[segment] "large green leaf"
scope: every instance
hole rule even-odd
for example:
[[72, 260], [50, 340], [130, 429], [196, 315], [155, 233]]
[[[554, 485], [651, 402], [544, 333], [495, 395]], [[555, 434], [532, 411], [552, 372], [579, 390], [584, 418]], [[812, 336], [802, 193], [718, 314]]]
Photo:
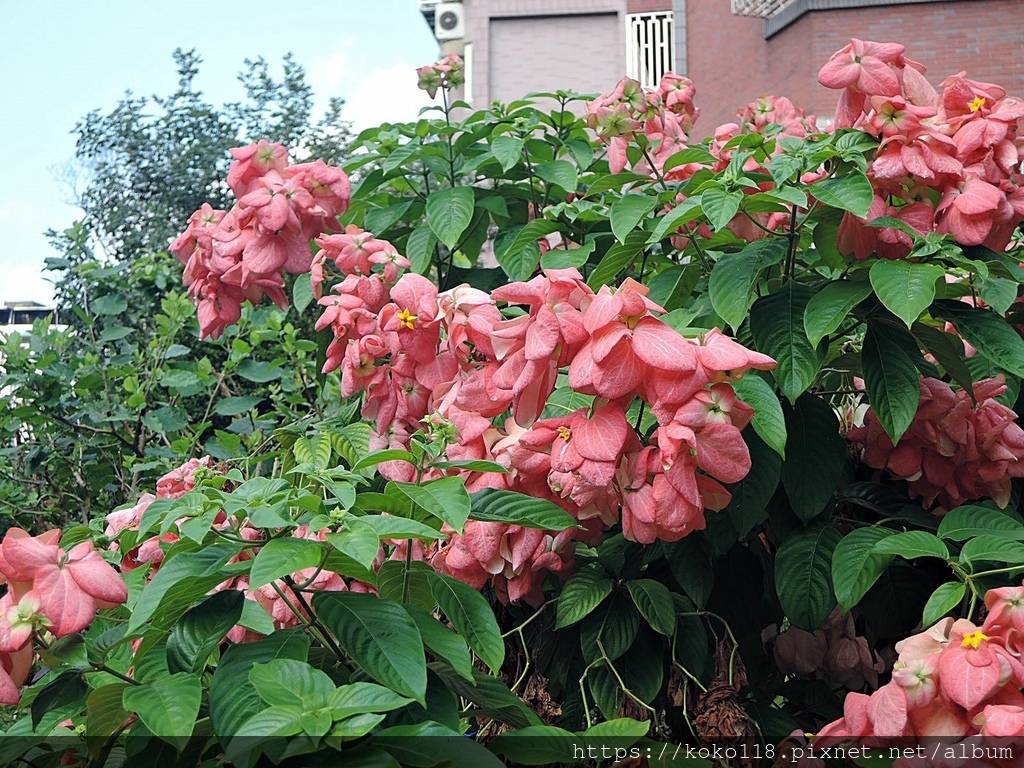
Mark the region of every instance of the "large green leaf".
[[922, 623], [923, 627], [930, 627], [951, 611], [962, 602], [966, 593], [966, 584], [962, 582], [949, 582], [938, 587], [928, 599], [923, 612]]
[[167, 658], [169, 670], [173, 673], [180, 672], [197, 672], [203, 669], [207, 659], [235, 624], [241, 619], [245, 599], [244, 592], [233, 589], [227, 589], [212, 595], [185, 613], [174, 626], [167, 638]]
[[910, 560], [922, 557], [936, 557], [942, 559], [948, 559], [949, 553], [947, 546], [936, 535], [923, 531], [907, 531], [888, 536], [877, 543], [873, 549], [877, 553], [897, 555], [905, 559]]
[[156, 679], [143, 685], [127, 687], [123, 693], [123, 705], [126, 710], [137, 713], [140, 719], [152, 733], [181, 748], [186, 744], [193, 731], [202, 701], [203, 688], [199, 677], [188, 673], [179, 673], [170, 676]]
[[745, 320], [755, 297], [754, 290], [758, 280], [765, 269], [782, 261], [788, 252], [788, 242], [781, 238], [771, 238], [753, 242], [738, 253], [725, 255], [718, 259], [711, 273], [708, 288], [711, 302], [715, 311], [735, 330]]
[[811, 632], [818, 629], [836, 605], [831, 573], [833, 553], [840, 539], [838, 532], [826, 523], [796, 531], [783, 542], [778, 551], [774, 569], [777, 592], [784, 613], [794, 626]]
[[1001, 563], [1008, 565], [1017, 565], [1024, 564], [1024, 543], [995, 535], [984, 534], [975, 537], [965, 543], [960, 554], [960, 561], [966, 563], [987, 562]]
[[940, 265], [897, 260], [879, 259], [871, 268], [869, 273], [871, 285], [882, 304], [905, 322], [909, 329], [935, 298], [935, 283], [945, 275], [945, 269]]
[[635, 579], [627, 582], [627, 587], [635, 605], [649, 625], [656, 631], [670, 637], [676, 629], [676, 614], [671, 594], [665, 585], [652, 579]]
[[504, 642], [492, 608], [480, 592], [461, 581], [443, 574], [435, 574], [432, 579], [432, 593], [439, 607], [455, 629], [469, 644], [478, 657], [497, 675], [504, 661], [505, 653]]
[[260, 696], [248, 680], [248, 674], [253, 665], [281, 658], [306, 661], [309, 647], [309, 637], [300, 631], [278, 631], [268, 637], [255, 642], [228, 646], [218, 665], [210, 683], [209, 698], [209, 708], [211, 723], [222, 744], [226, 744], [246, 721], [250, 719], [262, 706]]
[[445, 625], [423, 608], [412, 604], [404, 604], [404, 608], [413, 619], [420, 631], [425, 646], [432, 654], [448, 663], [454, 671], [466, 680], [473, 683], [473, 665], [469, 647], [465, 639]]
[[874, 198], [874, 191], [866, 175], [859, 171], [853, 171], [846, 175], [834, 178], [825, 179], [814, 183], [806, 189], [809, 194], [824, 204], [850, 212], [857, 216], [862, 218], [866, 216]]
[[658, 220], [658, 224], [648, 240], [648, 244], [653, 244], [659, 242], [686, 224], [699, 218], [701, 211], [701, 200], [699, 196], [689, 198], [675, 207]]
[[941, 300], [934, 303], [932, 313], [936, 317], [950, 321], [964, 339], [978, 350], [978, 352], [999, 368], [1020, 377], [1024, 377], [1024, 341], [1005, 320], [990, 310], [974, 308], [962, 302], [946, 300]]
[[521, 160], [523, 148], [526, 140], [505, 135], [492, 138], [491, 145], [491, 150], [493, 155], [497, 159], [503, 170], [507, 172]]
[[758, 299], [751, 309], [751, 328], [757, 350], [772, 357], [779, 363], [773, 374], [780, 390], [793, 402], [812, 384], [824, 358], [811, 343], [804, 329], [803, 318], [807, 304], [812, 294], [810, 288], [791, 280], [773, 294]]
[[592, 289], [597, 290], [604, 284], [611, 283], [622, 270], [631, 263], [644, 248], [647, 240], [646, 231], [638, 230], [629, 233], [623, 242], [614, 244], [605, 254], [588, 279], [588, 284]]
[[426, 202], [426, 219], [431, 229], [449, 249], [454, 249], [472, 220], [475, 203], [474, 193], [472, 187], [450, 187], [437, 190], [431, 193]]
[[524, 527], [552, 531], [561, 531], [578, 525], [574, 518], [551, 501], [507, 490], [487, 488], [470, 495], [472, 504], [470, 518], [477, 521], [506, 523]]
[[764, 442], [784, 458], [787, 436], [784, 413], [776, 392], [766, 381], [756, 374], [752, 374], [732, 383], [737, 396], [755, 410], [751, 425]]
[[271, 661], [256, 664], [249, 670], [248, 679], [265, 703], [272, 706], [291, 705], [302, 706], [305, 698], [318, 696], [324, 701], [335, 689], [335, 683], [326, 673], [313, 667], [308, 662], [292, 659], [275, 659]]
[[633, 194], [628, 194], [612, 203], [610, 210], [610, 221], [613, 234], [621, 242], [625, 240], [626, 236], [636, 228], [640, 221], [658, 206], [658, 199], [649, 195]]
[[450, 526], [460, 534], [471, 511], [471, 501], [462, 478], [454, 477], [445, 477], [419, 485], [401, 482], [392, 482], [388, 484], [388, 490], [394, 489], [404, 495], [422, 509]]
[[543, 766], [561, 764], [573, 754], [579, 740], [575, 734], [554, 726], [543, 725], [528, 727], [520, 730], [503, 733], [491, 742], [490, 747], [494, 752], [505, 757], [514, 764], [529, 766]]
[[821, 339], [837, 330], [844, 320], [848, 318], [852, 310], [871, 293], [872, 287], [868, 282], [836, 281], [827, 284], [808, 301], [803, 320], [805, 330], [811, 344], [817, 346]]
[[569, 193], [575, 193], [578, 181], [578, 169], [571, 163], [564, 160], [556, 160], [539, 164], [534, 169], [537, 176], [548, 182], [559, 186]]
[[739, 537], [744, 538], [756, 526], [768, 517], [768, 505], [778, 486], [781, 474], [782, 459], [777, 451], [770, 447], [754, 432], [744, 431], [743, 436], [750, 453], [752, 466], [750, 472], [740, 481], [727, 487], [731, 495], [731, 499], [725, 511], [728, 515]]
[[701, 201], [701, 207], [708, 219], [711, 226], [716, 232], [723, 230], [739, 211], [744, 195], [739, 191], [728, 192], [718, 187], [712, 187], [703, 191]]
[[314, 596], [314, 607], [320, 620], [335, 637], [342, 648], [363, 671], [382, 684], [425, 705], [427, 680], [425, 656], [422, 637], [414, 621], [400, 604], [384, 600], [373, 595], [343, 592], [324, 592]]
[[964, 348], [962, 340], [951, 334], [921, 323], [915, 323], [911, 329], [921, 346], [929, 352], [957, 384], [966, 391], [973, 394], [973, 384], [971, 372], [964, 360]]
[[613, 581], [596, 568], [585, 568], [577, 571], [565, 584], [557, 602], [557, 628], [567, 627], [579, 621], [589, 614], [608, 597], [613, 587]]
[[527, 280], [533, 273], [540, 258], [540, 252], [537, 241], [541, 238], [558, 231], [559, 227], [555, 222], [545, 219], [536, 219], [517, 229], [511, 229], [499, 235], [495, 243], [495, 258], [510, 280], [522, 281]]
[[[883, 428], [895, 445], [910, 426], [917, 412], [920, 399], [919, 374], [913, 360], [906, 350], [906, 344], [897, 336], [903, 329], [883, 323], [869, 324], [863, 343], [861, 361], [868, 399]], [[912, 345], [913, 337], [907, 335]]]
[[966, 505], [953, 509], [944, 516], [939, 526], [938, 535], [943, 539], [961, 541], [981, 535], [996, 534], [1006, 539], [1017, 541], [1024, 541], [1024, 526], [1019, 519], [1004, 512], [987, 506], [975, 505]]
[[303, 569], [316, 567], [320, 563], [324, 553], [324, 547], [321, 542], [312, 540], [286, 537], [271, 540], [262, 546], [253, 562], [250, 574], [250, 588], [255, 589]]
[[832, 497], [841, 480], [847, 457], [845, 440], [839, 433], [838, 418], [825, 400], [812, 395], [803, 395], [793, 407], [787, 408], [787, 435], [786, 458], [783, 464], [781, 478], [794, 511], [802, 520], [807, 521], [821, 512]]
[[894, 533], [889, 529], [870, 527], [855, 530], [846, 535], [835, 547], [831, 564], [832, 577], [836, 598], [844, 611], [849, 611], [855, 606], [874, 584], [892, 561], [893, 555], [876, 552], [875, 546]]

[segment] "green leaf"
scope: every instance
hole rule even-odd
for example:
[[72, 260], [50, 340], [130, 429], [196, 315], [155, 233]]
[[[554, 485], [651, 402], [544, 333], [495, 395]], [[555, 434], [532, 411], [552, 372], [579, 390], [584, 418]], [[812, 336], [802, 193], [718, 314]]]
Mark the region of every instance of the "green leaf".
[[974, 308], [962, 302], [947, 300], [941, 300], [934, 303], [932, 311], [933, 316], [952, 322], [961, 336], [981, 354], [999, 368], [1020, 377], [1024, 377], [1024, 341], [1004, 319], [990, 310]]
[[537, 165], [534, 170], [538, 177], [548, 182], [562, 187], [566, 192], [575, 193], [578, 182], [578, 169], [571, 163], [564, 160], [556, 160]]
[[445, 684], [453, 693], [470, 701], [479, 708], [472, 713], [478, 716], [492, 718], [516, 728], [520, 728], [540, 724], [540, 719], [521, 699], [510, 691], [508, 687], [500, 678], [489, 675], [477, 669], [473, 669], [473, 682], [469, 684], [444, 664], [432, 663], [429, 668], [441, 677]]
[[126, 297], [118, 293], [113, 293], [95, 298], [91, 303], [90, 308], [95, 315], [120, 315], [127, 309], [128, 301]]
[[892, 530], [881, 528], [869, 527], [855, 530], [846, 535], [836, 546], [831, 561], [832, 579], [837, 600], [844, 611], [849, 611], [862, 599], [886, 569], [893, 558], [892, 554], [880, 553], [876, 550], [876, 545], [892, 535]]
[[923, 627], [931, 627], [963, 601], [966, 591], [966, 584], [962, 582], [948, 582], [938, 587], [929, 598], [924, 608], [922, 622]]
[[253, 665], [281, 658], [306, 660], [309, 647], [309, 638], [300, 631], [278, 631], [263, 639], [254, 642], [228, 646], [218, 665], [210, 683], [209, 700], [210, 719], [215, 732], [223, 744], [238, 731], [241, 726], [261, 708], [261, 699], [255, 689], [248, 681], [248, 673]]
[[663, 635], [672, 636], [676, 627], [676, 613], [671, 594], [665, 585], [651, 579], [635, 579], [627, 582], [627, 588], [636, 606], [649, 625], [656, 631]]
[[588, 615], [610, 595], [613, 587], [612, 580], [594, 568], [582, 568], [567, 580], [558, 599], [556, 629], [560, 629], [576, 623]]
[[496, 675], [499, 671], [505, 659], [504, 643], [493, 610], [481, 593], [463, 582], [443, 574], [435, 574], [432, 578], [432, 594], [438, 605], [458, 633], [465, 638], [475, 653]]
[[877, 543], [874, 548], [875, 553], [897, 555], [905, 559], [910, 560], [921, 557], [936, 557], [944, 560], [949, 558], [949, 552], [947, 547], [936, 535], [922, 531], [908, 531], [888, 536]]
[[788, 249], [787, 241], [781, 238], [771, 238], [757, 241], [748, 245], [740, 253], [724, 255], [715, 264], [710, 277], [708, 288], [711, 302], [715, 311], [735, 330], [746, 318], [755, 297], [754, 290], [763, 271], [767, 268], [781, 262], [786, 256]]
[[472, 187], [449, 187], [432, 192], [426, 202], [426, 219], [431, 229], [449, 249], [454, 249], [472, 220], [475, 203], [474, 193]]
[[812, 632], [819, 628], [836, 604], [831, 575], [833, 552], [841, 539], [838, 532], [826, 523], [796, 531], [783, 542], [778, 551], [774, 568], [777, 592], [784, 613], [794, 626]]
[[701, 213], [701, 201], [700, 196], [689, 198], [678, 205], [658, 220], [658, 224], [646, 244], [653, 244], [659, 242], [682, 226], [697, 219]]
[[839, 432], [838, 419], [827, 402], [817, 396], [803, 395], [792, 408], [787, 408], [787, 434], [786, 459], [783, 464], [781, 479], [794, 511], [801, 520], [808, 521], [821, 512], [832, 497], [841, 480], [847, 459], [846, 442]]
[[127, 687], [127, 683], [118, 682], [95, 689], [88, 695], [86, 710], [86, 731], [90, 737], [108, 737], [120, 728], [129, 718], [129, 714], [123, 707], [123, 692]]
[[140, 686], [130, 686], [123, 691], [123, 707], [130, 712], [135, 712], [152, 733], [171, 742], [181, 750], [191, 736], [202, 700], [203, 688], [198, 676], [187, 673], [180, 673], [157, 679]]
[[421, 224], [415, 228], [409, 236], [406, 246], [405, 254], [410, 262], [410, 271], [423, 275], [429, 270], [434, 254], [435, 247], [439, 241], [437, 237], [427, 224]]
[[325, 672], [314, 668], [307, 662], [293, 659], [275, 659], [270, 661], [254, 664], [248, 673], [248, 679], [264, 702], [271, 706], [303, 706], [303, 699], [319, 696], [324, 700], [335, 691], [335, 683]]
[[503, 763], [487, 748], [473, 740], [436, 722], [427, 722], [414, 725], [394, 726], [383, 730], [373, 736], [371, 744], [387, 751], [403, 765], [418, 768], [430, 768], [434, 766], [472, 766], [476, 768], [503, 768]]
[[559, 531], [578, 526], [577, 520], [551, 501], [516, 492], [498, 489], [487, 488], [470, 494], [471, 506], [470, 518], [478, 521], [507, 523], [524, 527], [552, 531]]
[[213, 408], [213, 412], [218, 415], [225, 416], [235, 416], [249, 411], [264, 400], [266, 398], [254, 396], [240, 396], [220, 399]]
[[380, 539], [406, 539], [413, 538], [428, 541], [440, 540], [447, 537], [437, 530], [414, 520], [390, 515], [367, 515], [359, 519], [361, 523], [373, 529]]
[[703, 191], [701, 198], [701, 207], [711, 226], [716, 232], [721, 231], [738, 214], [744, 195], [740, 192], [728, 192], [718, 187], [711, 187]]
[[867, 282], [835, 281], [827, 284], [808, 301], [803, 318], [805, 331], [812, 345], [817, 346], [821, 339], [837, 330], [844, 320], [848, 318], [853, 308], [870, 295], [873, 287]]
[[[920, 399], [919, 373], [912, 358], [907, 354], [905, 342], [897, 336], [903, 329], [883, 323], [870, 323], [863, 342], [861, 361], [868, 399], [883, 428], [895, 446], [910, 426], [917, 412]], [[908, 337], [912, 345], [913, 337]]]
[[636, 228], [640, 221], [658, 206], [658, 199], [647, 195], [635, 194], [628, 194], [612, 203], [609, 215], [612, 231], [618, 241], [623, 242], [628, 234]]
[[432, 654], [448, 663], [455, 672], [470, 683], [474, 682], [474, 668], [468, 644], [464, 638], [443, 624], [426, 610], [416, 605], [406, 604], [402, 606], [412, 618], [420, 632], [425, 646]]
[[203, 669], [209, 656], [235, 624], [241, 619], [245, 599], [243, 591], [229, 589], [214, 594], [184, 614], [173, 627], [167, 639], [167, 659], [170, 672], [198, 672]]
[[911, 329], [922, 347], [928, 351], [961, 388], [973, 396], [973, 384], [971, 372], [963, 358], [964, 350], [963, 341], [951, 334], [921, 323], [915, 323]]
[[165, 434], [176, 432], [182, 430], [190, 424], [190, 418], [187, 412], [180, 408], [172, 406], [164, 406], [148, 413], [142, 421], [155, 432]]
[[826, 205], [848, 211], [861, 218], [866, 217], [874, 197], [874, 192], [870, 182], [864, 173], [859, 171], [853, 171], [848, 175], [819, 181], [812, 184], [806, 189], [809, 194]]
[[505, 467], [497, 462], [479, 459], [466, 459], [464, 460], [440, 461], [432, 463], [431, 466], [438, 469], [459, 469], [471, 472], [492, 473], [506, 474], [510, 471]]
[[304, 273], [296, 276], [292, 291], [293, 304], [297, 312], [301, 315], [313, 302], [315, 298], [312, 287], [309, 273]]
[[775, 391], [766, 381], [754, 373], [732, 383], [738, 398], [755, 409], [751, 425], [758, 436], [780, 456], [785, 458], [785, 448], [787, 437], [785, 419], [781, 404]]
[[331, 708], [334, 719], [339, 720], [366, 712], [386, 712], [401, 708], [411, 703], [411, 699], [401, 696], [387, 688], [372, 683], [358, 682], [339, 687], [331, 692], [326, 705]]
[[781, 392], [793, 402], [811, 385], [823, 361], [822, 355], [808, 339], [803, 324], [803, 318], [807, 304], [812, 294], [809, 288], [791, 280], [773, 294], [758, 299], [750, 311], [750, 325], [757, 350], [774, 358], [779, 363], [773, 374]]
[[509, 279], [516, 281], [524, 281], [530, 278], [535, 270], [540, 258], [540, 251], [536, 241], [559, 230], [559, 225], [547, 219], [536, 219], [519, 228], [511, 228], [500, 234], [495, 243], [494, 250], [495, 258]]
[[960, 554], [960, 561], [966, 563], [972, 563], [985, 561], [1015, 565], [1024, 564], [1024, 544], [995, 535], [983, 534], [968, 541], [963, 547]]
[[714, 569], [711, 557], [711, 548], [706, 539], [698, 534], [692, 534], [675, 543], [662, 542], [662, 550], [665, 554], [674, 577], [687, 596], [699, 607], [703, 608], [710, 596], [714, 582]]
[[618, 718], [600, 723], [590, 727], [582, 735], [586, 737], [597, 739], [638, 739], [646, 735], [651, 727], [651, 723], [646, 721], [640, 721], [629, 718]]
[[422, 637], [414, 621], [401, 605], [371, 595], [346, 592], [323, 592], [314, 596], [313, 603], [318, 616], [346, 653], [363, 671], [382, 684], [422, 704], [426, 705], [426, 663]]
[[1003, 538], [1018, 541], [1024, 540], [1024, 527], [1019, 520], [1006, 513], [990, 507], [977, 505], [964, 505], [950, 511], [943, 517], [938, 529], [938, 535], [945, 540], [962, 541], [978, 536], [990, 534], [997, 534]]
[[879, 259], [871, 268], [869, 274], [871, 284], [876, 294], [883, 305], [904, 321], [908, 328], [919, 318], [922, 312], [930, 306], [935, 297], [935, 282], [946, 274], [942, 265], [910, 262], [903, 260]]
[[782, 460], [779, 454], [759, 437], [757, 432], [744, 432], [742, 436], [748, 447], [752, 464], [750, 471], [740, 482], [726, 486], [731, 495], [731, 499], [725, 511], [728, 515], [739, 537], [744, 538], [758, 525], [767, 518], [769, 502], [777, 490], [781, 474]]
[[496, 737], [489, 746], [491, 750], [507, 759], [510, 764], [529, 766], [544, 766], [562, 764], [578, 749], [579, 738], [575, 734], [555, 726], [541, 725], [503, 733]]
[[597, 179], [590, 185], [585, 197], [593, 197], [603, 192], [620, 189], [628, 184], [640, 184], [653, 182], [651, 178], [647, 176], [630, 172], [623, 172], [616, 174], [610, 174]]
[[596, 242], [592, 240], [580, 247], [567, 248], [561, 247], [551, 249], [541, 256], [540, 265], [543, 270], [553, 269], [582, 268], [596, 249]]
[[1017, 281], [994, 277], [989, 277], [980, 281], [978, 285], [978, 296], [997, 313], [1001, 315], [1005, 314], [1009, 308], [1017, 300], [1018, 286]]
[[37, 728], [45, 715], [65, 707], [71, 707], [70, 715], [78, 714], [86, 706], [86, 697], [89, 692], [89, 686], [84, 677], [81, 670], [64, 670], [39, 690], [31, 704], [31, 720], [33, 728]]
[[492, 154], [498, 161], [501, 166], [503, 171], [508, 171], [522, 159], [522, 152], [526, 140], [504, 135], [493, 138], [490, 145]]
[[423, 510], [446, 523], [457, 532], [461, 533], [471, 510], [471, 501], [462, 478], [454, 477], [445, 477], [419, 485], [400, 482], [390, 482], [387, 489], [394, 489], [404, 495]]
[[285, 371], [279, 366], [271, 363], [249, 359], [246, 359], [239, 363], [235, 370], [238, 375], [247, 380], [256, 383], [267, 383], [281, 378]]
[[373, 527], [366, 522], [367, 518], [361, 518], [350, 515], [345, 518], [344, 529], [338, 532], [325, 534], [325, 538], [335, 549], [366, 568], [371, 568], [380, 550], [380, 544], [379, 535]]
[[[613, 661], [624, 655], [634, 643], [640, 629], [640, 615], [632, 602], [616, 595], [603, 607], [593, 612], [580, 623], [580, 645], [585, 661], [589, 662], [601, 658], [601, 648], [609, 660]], [[597, 645], [599, 639], [601, 647]]]
[[597, 290], [600, 286], [614, 281], [618, 274], [630, 264], [644, 248], [647, 240], [646, 231], [638, 230], [629, 233], [623, 242], [612, 245], [589, 277], [587, 283], [592, 289]]
[[270, 540], [262, 546], [253, 562], [250, 574], [250, 589], [256, 589], [283, 577], [304, 569], [316, 567], [320, 563], [324, 553], [322, 543], [312, 540], [287, 537]]

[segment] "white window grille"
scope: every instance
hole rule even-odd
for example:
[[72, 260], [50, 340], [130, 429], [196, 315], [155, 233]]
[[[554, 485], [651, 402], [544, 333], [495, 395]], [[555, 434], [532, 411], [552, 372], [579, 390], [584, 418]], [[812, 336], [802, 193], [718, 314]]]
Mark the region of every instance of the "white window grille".
[[732, 11], [734, 15], [768, 18], [774, 15], [792, 1], [790, 0], [731, 0]]
[[626, 16], [627, 75], [640, 82], [643, 86], [652, 88], [657, 87], [665, 73], [675, 69], [674, 18], [672, 11], [642, 14], [631, 14]]

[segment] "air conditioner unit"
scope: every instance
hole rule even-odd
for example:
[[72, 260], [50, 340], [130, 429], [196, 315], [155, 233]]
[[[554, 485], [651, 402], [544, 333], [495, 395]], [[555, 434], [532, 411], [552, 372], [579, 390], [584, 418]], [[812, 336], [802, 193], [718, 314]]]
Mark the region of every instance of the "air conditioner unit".
[[465, 38], [465, 10], [462, 2], [438, 2], [435, 9], [434, 26], [435, 38], [439, 41], [457, 40]]

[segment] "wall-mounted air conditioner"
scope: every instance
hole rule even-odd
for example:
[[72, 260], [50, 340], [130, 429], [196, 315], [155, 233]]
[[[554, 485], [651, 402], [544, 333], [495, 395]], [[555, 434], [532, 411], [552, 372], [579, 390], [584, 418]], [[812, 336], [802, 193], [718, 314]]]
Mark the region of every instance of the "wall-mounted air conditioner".
[[462, 2], [438, 2], [435, 8], [434, 19], [434, 26], [435, 38], [439, 41], [457, 40], [465, 38], [465, 10]]

